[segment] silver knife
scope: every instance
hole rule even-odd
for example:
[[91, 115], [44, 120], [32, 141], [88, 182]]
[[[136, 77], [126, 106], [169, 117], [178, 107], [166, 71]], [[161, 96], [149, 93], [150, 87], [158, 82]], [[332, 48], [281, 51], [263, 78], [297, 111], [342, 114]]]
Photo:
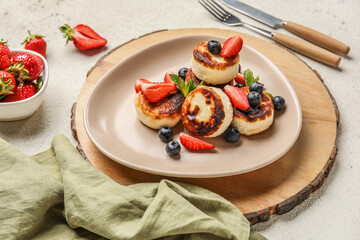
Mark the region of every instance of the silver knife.
[[340, 54], [347, 55], [350, 50], [349, 46], [329, 36], [312, 29], [290, 21], [285, 21], [270, 15], [264, 12], [236, 0], [220, 0], [229, 7], [239, 12], [263, 23], [275, 29], [280, 27], [284, 27], [287, 30], [317, 45], [332, 51]]

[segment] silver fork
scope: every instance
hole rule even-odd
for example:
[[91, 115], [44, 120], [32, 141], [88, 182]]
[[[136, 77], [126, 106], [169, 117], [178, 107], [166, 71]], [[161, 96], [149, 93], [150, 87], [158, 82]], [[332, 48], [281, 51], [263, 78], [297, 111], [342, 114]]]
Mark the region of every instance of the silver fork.
[[308, 57], [333, 67], [338, 67], [341, 60], [341, 58], [333, 53], [312, 44], [304, 41], [284, 34], [268, 31], [251, 25], [243, 22], [237, 17], [226, 11], [226, 10], [213, 0], [198, 0], [200, 4], [214, 16], [225, 24], [231, 26], [243, 26], [254, 31], [259, 33], [267, 37], [271, 38], [278, 43], [282, 45]]

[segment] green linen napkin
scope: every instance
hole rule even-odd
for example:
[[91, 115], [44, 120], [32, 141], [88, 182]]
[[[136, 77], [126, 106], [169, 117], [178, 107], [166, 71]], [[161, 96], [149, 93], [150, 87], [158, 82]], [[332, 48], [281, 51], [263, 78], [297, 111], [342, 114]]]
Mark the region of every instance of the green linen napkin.
[[248, 239], [259, 240], [266, 239], [258, 233], [250, 230], [250, 224], [237, 208], [221, 197], [200, 187], [163, 180], [159, 183], [147, 183], [123, 186], [115, 182], [83, 159], [65, 136], [57, 135], [53, 140], [50, 149], [30, 158], [0, 138], [0, 239], [122, 239], [126, 240], [159, 239], [182, 239], [201, 240], [230, 239], [237, 240]]

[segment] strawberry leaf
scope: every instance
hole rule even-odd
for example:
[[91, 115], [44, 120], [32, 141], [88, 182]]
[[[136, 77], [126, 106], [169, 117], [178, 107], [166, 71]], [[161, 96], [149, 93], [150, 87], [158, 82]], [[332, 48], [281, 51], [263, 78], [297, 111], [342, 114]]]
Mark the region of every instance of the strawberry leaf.
[[64, 37], [65, 38], [67, 39], [65, 45], [70, 41], [73, 41], [73, 37], [72, 37], [75, 33], [75, 32], [68, 24], [64, 24], [64, 26], [59, 27], [59, 30], [63, 33]]
[[38, 88], [38, 90], [40, 90], [42, 86], [43, 81], [43, 77], [41, 76], [40, 75], [38, 79], [36, 79], [36, 84]]
[[43, 35], [35, 34], [31, 34], [31, 33], [28, 29], [29, 36], [27, 36], [27, 38], [21, 43], [22, 45], [28, 42], [29, 42], [37, 37], [41, 38], [45, 38], [44, 37]]
[[16, 77], [14, 78], [20, 82], [20, 84], [23, 84], [24, 80], [31, 78], [28, 76], [29, 72], [27, 69], [24, 69], [25, 63], [23, 62], [18, 61], [15, 65], [15, 63], [11, 63], [10, 67], [4, 70], [14, 75], [12, 76]]
[[0, 40], [0, 44], [2, 44], [8, 47], [9, 47], [7, 43], [9, 42], [7, 41], [6, 41], [2, 39]]
[[0, 80], [0, 99], [4, 97], [5, 97], [5, 95], [13, 94], [14, 92], [11, 90], [15, 89], [15, 86], [11, 84], [13, 80], [12, 78], [8, 79], [7, 80], [6, 76], [2, 76], [2, 78]]

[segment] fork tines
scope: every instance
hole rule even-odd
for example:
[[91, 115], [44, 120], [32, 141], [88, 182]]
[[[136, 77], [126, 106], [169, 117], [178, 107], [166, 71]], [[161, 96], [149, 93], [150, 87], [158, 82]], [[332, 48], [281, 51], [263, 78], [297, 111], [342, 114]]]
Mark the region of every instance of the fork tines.
[[221, 21], [226, 21], [227, 18], [231, 16], [232, 15], [228, 12], [213, 0], [198, 0], [201, 5], [205, 8], [214, 16]]

